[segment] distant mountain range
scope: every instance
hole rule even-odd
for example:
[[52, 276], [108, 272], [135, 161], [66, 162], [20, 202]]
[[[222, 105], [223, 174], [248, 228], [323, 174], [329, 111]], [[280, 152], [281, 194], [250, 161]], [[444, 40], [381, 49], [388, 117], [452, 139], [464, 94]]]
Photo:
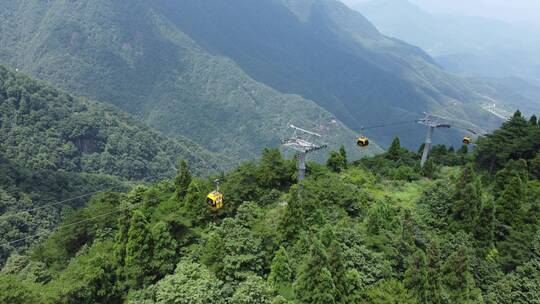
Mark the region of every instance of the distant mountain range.
[[[252, 158], [265, 146], [279, 146], [279, 140], [288, 135], [287, 124], [291, 122], [325, 134], [325, 140], [333, 147], [345, 143], [350, 153], [360, 154], [354, 148], [354, 139], [361, 127], [417, 119], [424, 110], [469, 121], [484, 128], [493, 128], [502, 120], [484, 108], [492, 100], [478, 92], [469, 80], [448, 73], [422, 50], [399, 40], [384, 36], [360, 14], [333, 0], [234, 0], [178, 1], [168, 0], [119, 2], [110, 0], [76, 1], [51, 0], [46, 2], [6, 0], [0, 4], [0, 61], [53, 83], [70, 92], [108, 102], [136, 115], [151, 126], [169, 136], [184, 136], [212, 152], [219, 153], [235, 161]], [[400, 136], [405, 145], [413, 148], [421, 144], [425, 129], [411, 123], [399, 128], [374, 129], [366, 134], [386, 146], [394, 136]], [[438, 135], [437, 140], [451, 144], [459, 144], [457, 132]]]
[[386, 35], [398, 38], [423, 48], [431, 55], [447, 70], [472, 76], [505, 77], [518, 77], [540, 81], [540, 27], [526, 24], [509, 24], [502, 21], [480, 17], [461, 16], [434, 14], [426, 11], [408, 0], [373, 0], [371, 1], [359, 1], [351, 6], [371, 20]]

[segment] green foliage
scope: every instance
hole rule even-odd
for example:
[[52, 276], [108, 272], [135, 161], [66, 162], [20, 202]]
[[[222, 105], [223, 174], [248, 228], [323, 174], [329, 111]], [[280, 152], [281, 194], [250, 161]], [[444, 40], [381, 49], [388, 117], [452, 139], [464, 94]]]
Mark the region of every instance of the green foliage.
[[153, 241], [151, 232], [149, 231], [146, 217], [139, 211], [135, 211], [131, 217], [129, 229], [127, 235], [127, 239], [125, 253], [125, 264], [124, 273], [128, 286], [137, 289], [142, 287], [148, 283], [152, 278], [148, 278], [151, 274], [151, 270], [150, 266], [153, 259]]
[[530, 124], [522, 115], [518, 110], [512, 118], [503, 124], [502, 127], [490, 134], [480, 140], [474, 154], [477, 165], [482, 168], [495, 172], [505, 167], [506, 163], [510, 160], [517, 160], [521, 159], [530, 160], [536, 155], [534, 153], [540, 149], [540, 132], [538, 126]]
[[347, 169], [348, 165], [347, 156], [344, 146], [341, 146], [339, 152], [333, 151], [331, 152], [326, 164], [328, 168], [334, 172], [339, 173], [346, 169]]
[[265, 280], [260, 277], [256, 276], [252, 276], [247, 278], [244, 282], [240, 283], [240, 284], [231, 298], [230, 303], [246, 304], [271, 304], [274, 297], [274, 293], [273, 289], [269, 286]]
[[419, 303], [429, 303], [431, 298], [428, 298], [427, 292], [428, 290], [428, 270], [427, 265], [426, 256], [423, 251], [419, 250], [412, 255], [408, 264], [408, 267], [405, 273], [404, 285], [410, 292], [414, 294]]
[[365, 295], [365, 302], [368, 303], [379, 304], [394, 303], [398, 303], [409, 304], [418, 303], [412, 294], [411, 295], [401, 282], [394, 280], [383, 280], [371, 286], [366, 290]]
[[178, 259], [178, 246], [177, 242], [170, 233], [168, 224], [162, 221], [161, 221], [154, 225], [152, 230], [153, 242], [153, 252], [152, 259], [153, 267], [158, 275], [161, 277], [172, 272]]
[[520, 267], [513, 273], [507, 275], [493, 286], [490, 288], [486, 302], [490, 304], [508, 304], [535, 303], [540, 301], [540, 261], [537, 259], [531, 261]]
[[[60, 170], [73, 172], [102, 173], [136, 180], [161, 178], [175, 175], [173, 170], [176, 159], [181, 156], [189, 160], [201, 172], [217, 168], [217, 162], [213, 162], [211, 154], [185, 141], [177, 141], [168, 139], [140, 123], [134, 118], [111, 106], [83, 99], [73, 97], [46, 84], [10, 71], [0, 65], [0, 114], [3, 118], [0, 127], [0, 152], [13, 161], [33, 170]], [[195, 155], [191, 150], [198, 151]]]
[[437, 242], [432, 241], [428, 244], [427, 249], [426, 261], [427, 267], [427, 284], [425, 292], [426, 299], [430, 301], [427, 303], [438, 304], [443, 304], [443, 293], [441, 275], [441, 265], [439, 248]]
[[115, 272], [115, 265], [112, 256], [112, 242], [109, 241], [101, 243], [97, 243], [84, 252], [80, 252], [69, 264], [59, 277], [50, 284], [48, 288], [55, 303], [71, 303], [75, 302], [88, 303], [110, 303], [116, 301], [120, 298], [116, 293], [114, 289], [116, 279]]
[[186, 161], [182, 160], [180, 163], [179, 171], [174, 181], [175, 186], [175, 190], [176, 196], [178, 200], [183, 200], [187, 192], [192, 180], [191, 173], [188, 166]]
[[157, 284], [156, 299], [159, 302], [168, 303], [189, 304], [224, 303], [221, 290], [222, 282], [216, 278], [216, 276], [203, 266], [188, 260], [182, 260], [177, 266], [174, 274], [167, 276]]
[[19, 281], [15, 276], [11, 275], [0, 275], [0, 304], [10, 304], [45, 303], [39, 295], [39, 290], [37, 285]]
[[400, 141], [398, 137], [396, 137], [392, 142], [386, 154], [386, 157], [391, 160], [395, 160], [393, 161], [400, 160], [403, 149], [401, 146]]
[[452, 205], [453, 218], [459, 225], [467, 231], [471, 231], [475, 226], [480, 212], [482, 201], [482, 195], [478, 186], [474, 169], [470, 166], [466, 166], [456, 184], [456, 191], [453, 198], [453, 207]]
[[335, 298], [337, 293], [336, 287], [330, 271], [330, 267], [327, 254], [323, 245], [319, 240], [314, 239], [308, 256], [300, 269], [294, 285], [295, 294], [300, 303], [325, 304], [332, 304], [336, 302]]
[[274, 256], [270, 269], [270, 273], [268, 279], [269, 284], [273, 287], [278, 291], [282, 291], [282, 289], [286, 289], [288, 287], [292, 284], [292, 275], [293, 275], [287, 251], [282, 245]]
[[467, 250], [464, 246], [460, 246], [454, 253], [452, 253], [442, 268], [442, 272], [444, 275], [443, 281], [444, 280], [450, 303], [481, 303], [481, 298], [480, 291], [476, 289], [473, 277], [470, 272], [470, 262]]
[[[0, 275], [1, 284], [11, 284], [13, 292], [6, 295], [17, 301], [28, 290], [43, 290], [40, 294], [28, 293], [36, 302], [141, 303], [392, 303], [518, 303], [537, 298], [537, 262], [540, 250], [540, 182], [530, 175], [527, 162], [510, 160], [495, 174], [465, 166], [443, 167], [430, 179], [420, 177], [413, 182], [395, 179], [388, 167], [398, 164], [412, 169], [418, 160], [414, 153], [402, 150], [398, 161], [379, 156], [358, 162], [338, 173], [323, 165], [310, 164], [310, 173], [301, 185], [294, 185], [294, 160], [284, 160], [277, 150], [268, 149], [261, 160], [248, 162], [229, 172], [219, 175], [226, 200], [223, 210], [213, 210], [206, 205], [206, 195], [212, 188], [211, 179], [192, 177], [183, 199], [178, 202], [174, 181], [165, 181], [145, 186], [138, 186], [126, 194], [104, 193], [96, 197], [85, 207], [68, 215], [65, 224], [76, 223], [98, 214], [110, 215], [62, 228], [34, 246], [28, 255], [12, 255]], [[2, 209], [7, 210], [26, 202], [24, 197], [0, 191]]]

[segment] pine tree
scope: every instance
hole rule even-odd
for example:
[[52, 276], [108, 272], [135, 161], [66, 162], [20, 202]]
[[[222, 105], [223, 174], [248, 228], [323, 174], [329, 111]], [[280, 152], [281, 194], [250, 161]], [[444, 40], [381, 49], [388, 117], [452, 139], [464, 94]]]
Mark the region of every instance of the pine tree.
[[524, 196], [522, 183], [519, 177], [512, 177], [497, 201], [495, 214], [497, 221], [504, 227], [502, 227], [506, 232], [502, 231], [503, 234], [506, 235], [509, 228], [516, 226], [521, 222], [522, 216], [522, 204]]
[[539, 180], [540, 178], [540, 152], [537, 152], [536, 156], [530, 161], [530, 163], [529, 167], [533, 175], [534, 174]]
[[493, 248], [495, 233], [495, 209], [494, 200], [490, 199], [483, 202], [480, 212], [475, 224], [474, 229], [474, 235], [479, 244], [482, 249], [489, 249]]
[[428, 244], [427, 251], [427, 277], [426, 298], [429, 299], [429, 303], [434, 304], [442, 304], [443, 302], [441, 276], [440, 254], [437, 242], [432, 241]]
[[336, 303], [341, 303], [345, 304], [350, 303], [345, 301], [348, 291], [347, 289], [349, 284], [347, 276], [347, 271], [344, 264], [343, 254], [341, 245], [334, 238], [330, 243], [330, 244], [327, 248], [327, 253], [329, 257], [329, 269], [332, 274], [333, 279], [336, 287], [336, 295], [335, 297]]
[[532, 126], [536, 126], [538, 124], [538, 120], [536, 116], [537, 115], [532, 115], [530, 118], [529, 122]]
[[149, 282], [149, 276], [152, 270], [151, 265], [153, 254], [152, 236], [147, 227], [147, 221], [144, 215], [139, 211], [135, 211], [130, 221], [125, 257], [125, 267], [124, 271], [126, 279], [127, 285], [134, 289], [140, 288]]
[[297, 278], [294, 285], [295, 294], [298, 301], [304, 304], [332, 304], [336, 303], [335, 299], [337, 291], [329, 267], [328, 258], [323, 245], [319, 240], [315, 239], [311, 247], [309, 255], [301, 267]]
[[282, 189], [292, 183], [292, 177], [293, 171], [289, 170], [293, 167], [288, 167], [279, 150], [280, 149], [274, 149], [266, 148], [262, 151], [262, 155], [256, 170], [256, 176], [258, 184], [266, 188], [271, 188]]
[[482, 194], [481, 194], [479, 185], [477, 183], [476, 176], [471, 165], [465, 167], [456, 185], [456, 191], [453, 198], [453, 204], [452, 208], [453, 218], [456, 222], [456, 226], [465, 229], [467, 232], [474, 228], [480, 210]]
[[344, 145], [341, 145], [339, 152], [340, 155], [343, 161], [343, 169], [347, 169], [348, 168], [348, 164], [347, 153], [345, 149]]
[[274, 256], [272, 262], [268, 279], [270, 286], [274, 287], [278, 292], [286, 288], [291, 285], [292, 281], [292, 272], [291, 268], [288, 254], [285, 248], [281, 246]]
[[517, 111], [512, 118], [507, 121], [496, 131], [479, 141], [474, 154], [476, 162], [480, 167], [488, 170], [493, 173], [505, 166], [509, 159], [527, 158], [525, 154], [530, 154], [529, 149], [523, 149], [530, 144], [525, 140], [530, 133], [530, 123]]
[[402, 149], [400, 143], [400, 141], [398, 137], [395, 137], [392, 142], [390, 147], [386, 155], [387, 158], [393, 160], [399, 160], [401, 155], [401, 151]]
[[436, 166], [433, 160], [431, 158], [427, 160], [423, 168], [421, 168], [421, 172], [423, 176], [429, 178], [433, 178], [435, 174], [436, 170]]
[[[117, 275], [120, 280], [119, 281], [125, 280], [125, 274], [124, 267], [125, 269], [126, 247], [128, 239], [128, 231], [129, 231], [131, 215], [129, 211], [124, 211], [118, 218], [118, 230], [115, 237], [114, 247], [113, 248], [114, 253], [114, 257], [117, 267]], [[119, 285], [118, 288], [122, 288], [124, 287]]]
[[169, 231], [168, 225], [164, 222], [160, 221], [153, 227], [152, 232], [153, 237], [154, 241], [153, 256], [152, 263], [153, 261], [154, 268], [159, 276], [161, 276], [172, 273], [176, 264], [178, 260], [177, 253], [177, 244], [176, 240], [172, 237]]
[[410, 210], [405, 210], [405, 215], [404, 213], [403, 219], [401, 237], [397, 245], [397, 253], [398, 251], [396, 269], [399, 275], [403, 275], [406, 270], [409, 257], [416, 251], [416, 237], [414, 231], [414, 221], [411, 214]]
[[446, 290], [449, 297], [450, 303], [470, 303], [470, 300], [474, 298], [474, 281], [470, 272], [470, 263], [466, 247], [460, 246], [447, 260], [443, 268], [444, 281], [446, 286]]
[[341, 153], [332, 150], [326, 164], [328, 168], [334, 172], [339, 173], [346, 168], [347, 164]]
[[418, 300], [418, 303], [428, 303], [427, 291], [428, 287], [428, 275], [426, 257], [423, 251], [417, 250], [410, 259], [408, 267], [405, 273], [404, 284], [408, 290], [413, 292]]
[[192, 180], [192, 176], [189, 168], [186, 161], [181, 159], [179, 171], [176, 177], [174, 182], [175, 186], [175, 193], [178, 200], [183, 200], [187, 192]]

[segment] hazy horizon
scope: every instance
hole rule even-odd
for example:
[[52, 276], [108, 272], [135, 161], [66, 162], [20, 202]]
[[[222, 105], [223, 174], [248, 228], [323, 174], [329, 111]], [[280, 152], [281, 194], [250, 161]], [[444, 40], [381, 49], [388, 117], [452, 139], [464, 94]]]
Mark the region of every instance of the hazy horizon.
[[[510, 1], [506, 0], [440, 0], [436, 1], [432, 0], [409, 0], [429, 12], [468, 16], [476, 16], [496, 19], [510, 23], [526, 23], [540, 25], [540, 1], [536, 0], [514, 0]], [[356, 3], [367, 2], [372, 0], [341, 0], [348, 5], [352, 5]]]

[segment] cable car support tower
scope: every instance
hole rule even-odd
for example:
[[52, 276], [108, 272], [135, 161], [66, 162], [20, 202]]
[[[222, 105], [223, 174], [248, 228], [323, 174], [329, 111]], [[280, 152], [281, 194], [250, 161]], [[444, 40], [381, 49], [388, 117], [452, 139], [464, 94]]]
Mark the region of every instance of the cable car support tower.
[[441, 123], [440, 119], [436, 116], [428, 113], [424, 113], [426, 116], [418, 120], [417, 123], [427, 126], [428, 130], [426, 138], [423, 152], [421, 160], [421, 167], [423, 168], [428, 158], [431, 147], [433, 134], [435, 129], [442, 128], [451, 128], [451, 125], [446, 123]]
[[282, 140], [282, 146], [292, 149], [297, 152], [297, 156], [298, 182], [300, 182], [305, 178], [306, 166], [306, 157], [308, 153], [314, 152], [328, 147], [324, 144], [320, 145], [313, 143], [314, 138], [321, 138], [321, 135], [310, 131], [305, 130], [291, 124], [288, 126], [293, 130], [293, 134], [290, 138]]

